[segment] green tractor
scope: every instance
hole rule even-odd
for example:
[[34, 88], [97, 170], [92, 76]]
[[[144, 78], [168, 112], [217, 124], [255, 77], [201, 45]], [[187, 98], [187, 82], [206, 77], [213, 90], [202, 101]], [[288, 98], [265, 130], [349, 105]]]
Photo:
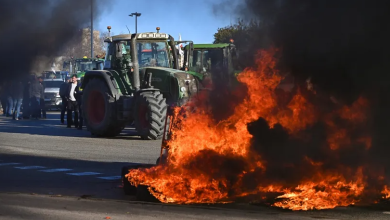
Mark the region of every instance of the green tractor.
[[79, 84], [81, 79], [83, 76], [84, 78], [85, 73], [90, 70], [101, 70], [103, 69], [104, 59], [94, 58], [89, 58], [85, 56], [82, 58], [80, 58], [72, 60], [72, 68], [71, 75], [76, 73]]
[[167, 34], [159, 33], [159, 27], [156, 32], [118, 35], [106, 38], [107, 47], [103, 70], [91, 70], [86, 72], [82, 83], [83, 95], [82, 109], [88, 130], [93, 134], [99, 136], [117, 136], [127, 124], [133, 123], [139, 135], [144, 139], [152, 140], [161, 139], [163, 135], [169, 106], [181, 106], [199, 91], [199, 78], [186, 71], [179, 70], [176, 43], [173, 37]]
[[235, 83], [232, 80], [236, 74], [240, 72], [240, 69], [237, 58], [238, 56], [235, 45], [226, 43], [222, 44], [194, 44], [190, 43], [184, 47], [185, 55], [185, 68], [193, 74], [200, 74], [202, 78], [211, 80], [211, 82], [222, 82], [227, 83], [231, 86]]

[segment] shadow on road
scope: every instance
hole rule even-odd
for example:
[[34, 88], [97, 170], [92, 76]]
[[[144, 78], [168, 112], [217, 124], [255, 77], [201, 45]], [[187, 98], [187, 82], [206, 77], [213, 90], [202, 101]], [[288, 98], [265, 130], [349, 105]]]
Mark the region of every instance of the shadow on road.
[[[31, 119], [24, 119], [17, 121], [14, 120], [10, 117], [0, 116], [0, 132], [9, 133], [21, 133], [35, 135], [60, 136], [86, 137], [96, 137], [92, 135], [86, 129], [84, 125], [83, 130], [77, 130], [75, 127], [69, 128], [66, 127], [66, 121], [63, 126], [60, 122], [60, 116], [58, 112], [47, 112], [47, 119], [37, 119], [39, 120]], [[141, 139], [138, 135], [134, 128], [130, 127], [126, 127], [118, 137], [113, 137], [109, 139], [141, 140]]]
[[[0, 176], [2, 176], [0, 183], [0, 192], [11, 192], [30, 193], [50, 195], [62, 195], [114, 199], [134, 199], [124, 195], [121, 185], [121, 180], [113, 177], [121, 176], [121, 167], [137, 163], [111, 162], [102, 162], [79, 160], [64, 158], [10, 154], [0, 154]], [[65, 169], [62, 171], [46, 171], [54, 169]], [[92, 173], [89, 175], [77, 175], [80, 173]], [[104, 177], [103, 179], [97, 177]], [[74, 175], [68, 174], [73, 173]]]
[[[98, 172], [106, 175], [112, 172], [111, 175], [120, 175], [120, 168], [129, 163], [98, 162], [46, 157], [4, 154], [0, 155], [1, 164], [7, 162], [23, 163], [19, 165], [7, 166], [0, 166], [0, 174], [3, 178], [0, 182], [0, 200], [3, 195], [11, 193], [19, 193], [47, 195], [54, 197], [74, 196], [79, 197], [78, 200], [85, 199], [112, 199], [118, 201], [136, 201], [136, 196], [125, 196], [122, 189], [120, 180], [110, 181], [97, 179], [97, 176], [74, 176], [65, 174], [72, 172]], [[165, 209], [171, 207], [175, 207], [181, 210], [187, 208], [197, 208], [198, 211], [214, 211], [222, 210], [225, 212], [233, 210], [248, 213], [262, 213], [269, 217], [263, 219], [351, 219], [388, 219], [384, 211], [388, 210], [388, 206], [382, 207], [343, 207], [330, 210], [322, 210], [302, 212], [293, 212], [289, 210], [285, 210], [267, 205], [258, 205], [231, 203], [233, 204], [213, 204], [179, 205], [159, 205]], [[45, 166], [45, 169], [66, 168], [74, 169], [72, 171], [49, 173], [38, 171], [44, 169], [20, 169], [14, 168], [23, 166]], [[282, 215], [290, 218], [279, 218], [278, 215]], [[292, 218], [294, 214], [296, 218]]]

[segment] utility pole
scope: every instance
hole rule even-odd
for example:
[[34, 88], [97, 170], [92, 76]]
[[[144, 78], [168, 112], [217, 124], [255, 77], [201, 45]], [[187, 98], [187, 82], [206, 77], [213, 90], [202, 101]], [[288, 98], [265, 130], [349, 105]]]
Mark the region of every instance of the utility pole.
[[93, 48], [94, 41], [93, 38], [93, 0], [91, 0], [91, 57], [92, 59], [94, 55], [92, 54], [94, 53]]
[[137, 33], [137, 17], [140, 17], [141, 15], [141, 13], [136, 12], [129, 15], [130, 16], [132, 17], [135, 16], [135, 33]]

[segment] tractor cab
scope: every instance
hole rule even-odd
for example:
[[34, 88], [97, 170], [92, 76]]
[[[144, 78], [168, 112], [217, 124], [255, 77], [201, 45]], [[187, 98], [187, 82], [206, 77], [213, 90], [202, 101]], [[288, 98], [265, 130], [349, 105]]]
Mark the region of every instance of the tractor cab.
[[212, 79], [214, 81], [222, 81], [229, 82], [231, 77], [235, 75], [240, 69], [237, 62], [237, 56], [238, 56], [235, 45], [231, 43], [225, 43], [223, 44], [197, 44], [187, 45], [185, 48], [186, 61], [188, 64], [188, 70], [202, 75], [203, 77]]
[[74, 59], [72, 63], [73, 63], [73, 74], [76, 74], [77, 76], [78, 83], [81, 83], [81, 78], [84, 77], [84, 76], [87, 71], [94, 70], [101, 70], [103, 69], [104, 59], [90, 58], [89, 58], [85, 56], [82, 58], [78, 59]]
[[85, 72], [89, 70], [96, 70], [103, 69], [103, 67], [104, 59], [88, 58], [86, 56], [81, 59], [75, 59], [74, 62], [75, 66], [74, 67], [74, 73], [76, 74], [81, 72]]
[[[179, 68], [178, 64], [174, 38], [170, 35], [163, 33], [159, 33], [160, 28], [156, 28], [157, 32], [151, 32], [132, 34], [125, 34], [108, 37], [105, 41], [107, 44], [107, 51], [104, 65], [104, 69], [116, 71], [130, 86], [122, 85], [129, 91], [135, 89], [139, 89], [134, 87], [138, 82], [134, 82], [134, 71], [139, 72], [140, 76], [139, 80], [143, 81], [146, 73], [146, 69], [151, 68], [160, 68], [177, 69]], [[160, 79], [154, 78], [155, 81]]]

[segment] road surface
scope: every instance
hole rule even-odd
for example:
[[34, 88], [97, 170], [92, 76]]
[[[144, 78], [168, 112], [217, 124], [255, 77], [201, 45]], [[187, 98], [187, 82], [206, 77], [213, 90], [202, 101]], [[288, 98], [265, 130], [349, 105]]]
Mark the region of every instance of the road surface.
[[46, 120], [28, 120], [14, 121], [1, 115], [0, 123], [0, 219], [127, 219], [131, 218], [140, 219], [390, 219], [390, 206], [379, 209], [367, 209], [350, 207], [324, 211], [294, 212], [267, 207], [243, 204], [189, 206], [171, 205], [155, 203], [144, 203], [136, 201], [134, 196], [125, 196], [122, 191], [120, 177], [121, 167], [132, 163], [143, 163], [154, 164], [159, 155], [160, 141], [142, 141], [131, 128], [127, 128], [119, 137], [109, 139], [92, 137], [86, 130], [80, 131], [74, 128], [67, 128], [59, 122], [59, 113], [51, 112]]

